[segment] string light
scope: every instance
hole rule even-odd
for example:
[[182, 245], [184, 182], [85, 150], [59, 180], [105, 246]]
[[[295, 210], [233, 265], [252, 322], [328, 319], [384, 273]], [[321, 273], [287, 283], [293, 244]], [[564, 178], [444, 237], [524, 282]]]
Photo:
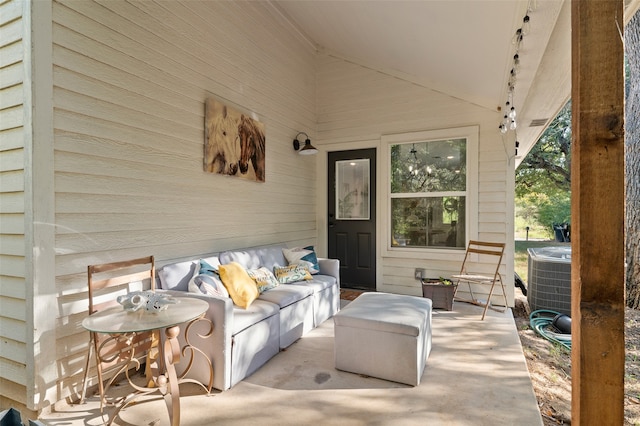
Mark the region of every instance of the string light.
[[[530, 33], [531, 27], [531, 21], [530, 14], [533, 10], [535, 0], [530, 0], [527, 9], [525, 16], [523, 18], [521, 27], [517, 29], [512, 40], [515, 47], [515, 53], [513, 57], [513, 63], [507, 84], [507, 100], [505, 103], [506, 107], [505, 109], [506, 113], [503, 118], [498, 128], [502, 134], [506, 134], [510, 130], [515, 132], [517, 128], [517, 113], [513, 101], [517, 79], [517, 75], [520, 69], [520, 56], [519, 52], [525, 36]], [[516, 139], [516, 147], [515, 151], [517, 156], [519, 143]]]
[[523, 17], [522, 35], [526, 35], [529, 33], [530, 29], [530, 19], [529, 15], [525, 15], [524, 19]]

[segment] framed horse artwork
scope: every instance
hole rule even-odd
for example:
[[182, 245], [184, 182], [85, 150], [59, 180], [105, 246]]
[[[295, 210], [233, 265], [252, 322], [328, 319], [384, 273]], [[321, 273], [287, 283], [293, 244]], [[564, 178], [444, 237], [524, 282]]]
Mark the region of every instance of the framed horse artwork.
[[239, 177], [245, 179], [261, 182], [265, 182], [265, 133], [264, 124], [220, 102], [214, 98], [208, 98], [205, 105], [205, 133], [204, 156], [204, 171], [206, 172]]

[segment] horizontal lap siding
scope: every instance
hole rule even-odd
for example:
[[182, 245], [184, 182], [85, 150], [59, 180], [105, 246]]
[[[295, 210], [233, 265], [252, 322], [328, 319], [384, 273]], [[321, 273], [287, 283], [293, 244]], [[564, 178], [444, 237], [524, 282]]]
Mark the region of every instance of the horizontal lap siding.
[[[478, 238], [493, 241], [505, 241], [512, 237], [507, 225], [513, 220], [507, 220], [512, 213], [509, 208], [506, 179], [510, 175], [507, 151], [497, 130], [500, 114], [389, 75], [325, 54], [320, 57], [318, 77], [318, 144], [328, 144], [340, 142], [379, 141], [382, 135], [474, 125], [478, 125], [480, 130], [478, 180], [479, 193], [478, 218]], [[419, 259], [380, 257], [377, 290], [404, 294], [421, 295], [421, 289], [414, 277], [415, 267], [425, 268], [433, 276], [447, 276], [458, 272], [464, 254], [427, 255]], [[378, 226], [378, 232], [386, 232], [386, 223]], [[507, 258], [501, 270], [507, 271]]]
[[26, 364], [27, 354], [26, 345], [27, 331], [26, 319], [25, 220], [25, 196], [24, 59], [23, 35], [25, 23], [22, 18], [22, 2], [17, 0], [4, 2], [0, 1], [0, 406], [5, 408], [11, 406], [23, 409], [26, 403]]
[[[313, 158], [301, 158], [292, 149], [291, 141], [298, 131], [315, 134], [315, 101], [314, 52], [299, 40], [269, 4], [260, 2], [128, 2], [110, 1], [57, 1], [53, 3], [53, 51], [56, 285], [60, 310], [57, 321], [59, 380], [63, 394], [80, 379], [88, 338], [80, 324], [86, 313], [86, 266], [90, 264], [154, 255], [159, 266], [169, 261], [234, 248], [271, 243], [314, 243], [316, 238], [315, 165]], [[203, 158], [205, 101], [209, 95], [256, 118], [266, 126], [266, 183], [203, 173]]]

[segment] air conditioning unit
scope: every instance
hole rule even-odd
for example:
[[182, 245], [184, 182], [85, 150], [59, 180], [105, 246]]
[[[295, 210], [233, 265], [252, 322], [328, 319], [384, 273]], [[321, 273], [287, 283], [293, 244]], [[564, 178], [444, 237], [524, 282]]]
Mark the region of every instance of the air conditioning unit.
[[550, 310], [565, 314], [571, 315], [571, 246], [556, 246], [541, 248], [528, 248], [528, 291], [527, 298], [531, 311], [540, 310]]

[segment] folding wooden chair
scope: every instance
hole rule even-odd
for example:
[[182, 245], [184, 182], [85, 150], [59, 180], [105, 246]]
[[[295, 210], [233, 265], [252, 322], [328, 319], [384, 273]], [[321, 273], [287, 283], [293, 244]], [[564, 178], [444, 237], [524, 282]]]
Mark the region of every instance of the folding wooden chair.
[[[150, 332], [116, 336], [90, 332], [90, 343], [87, 355], [80, 403], [83, 403], [86, 395], [87, 381], [92, 350], [95, 358], [101, 402], [101, 408], [106, 402], [104, 381], [107, 376], [111, 376], [109, 383], [107, 389], [120, 373], [130, 368], [131, 358], [131, 350], [135, 350], [135, 354], [148, 353], [146, 367], [147, 378], [151, 377], [150, 365], [157, 357], [157, 348], [158, 336]], [[155, 265], [153, 256], [129, 260], [88, 266], [88, 291], [89, 315], [118, 304], [116, 297], [134, 291], [144, 289], [145, 281], [149, 280], [150, 289], [155, 291]]]
[[[465, 255], [461, 268], [460, 273], [452, 276], [452, 280], [457, 281], [456, 291], [453, 297], [456, 297], [461, 288], [460, 283], [466, 283], [471, 296], [471, 300], [461, 299], [455, 299], [461, 301], [471, 303], [484, 307], [482, 318], [483, 321], [488, 308], [501, 312], [505, 311], [491, 307], [491, 300], [496, 284], [501, 288], [505, 309], [508, 304], [503, 281], [499, 271], [505, 248], [505, 243], [482, 242], [470, 240]], [[486, 302], [478, 299], [474, 294], [473, 287], [480, 286], [489, 287], [489, 291]], [[477, 273], [469, 270], [472, 263], [475, 269], [491, 270], [488, 274], [483, 272]], [[472, 259], [473, 256], [477, 256], [477, 259]]]

